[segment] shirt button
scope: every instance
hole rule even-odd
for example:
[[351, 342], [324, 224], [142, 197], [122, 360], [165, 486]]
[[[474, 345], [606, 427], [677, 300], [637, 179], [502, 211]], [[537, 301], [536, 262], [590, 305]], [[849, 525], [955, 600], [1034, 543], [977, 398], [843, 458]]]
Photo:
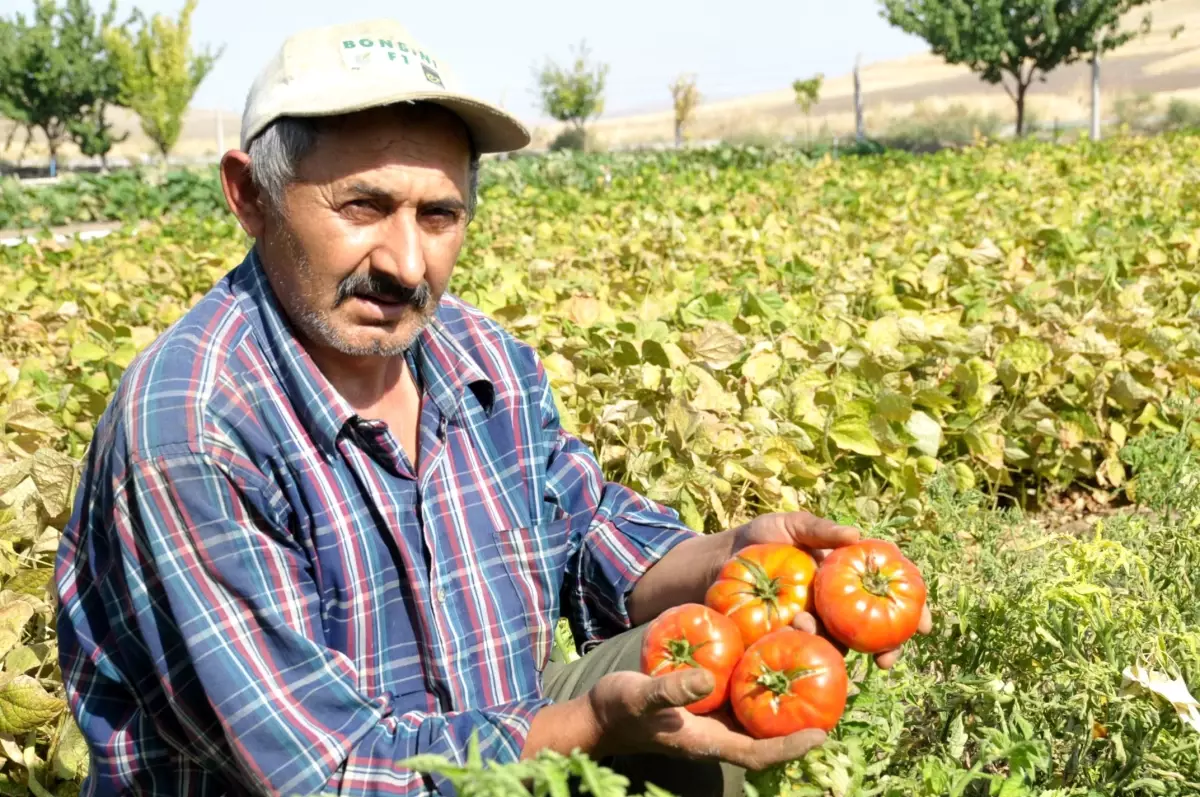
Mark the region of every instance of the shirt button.
[[446, 594], [444, 588], [439, 587], [436, 592], [436, 600], [440, 603], [444, 603], [446, 599]]

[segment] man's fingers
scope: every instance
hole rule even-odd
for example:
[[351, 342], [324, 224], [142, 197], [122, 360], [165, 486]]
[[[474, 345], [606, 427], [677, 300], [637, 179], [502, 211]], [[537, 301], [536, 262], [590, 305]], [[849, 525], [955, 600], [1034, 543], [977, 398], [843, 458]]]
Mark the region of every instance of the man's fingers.
[[826, 733], [817, 729], [803, 730], [787, 736], [761, 740], [750, 740], [743, 750], [738, 750], [734, 756], [742, 760], [735, 760], [731, 762], [750, 770], [760, 770], [773, 765], [801, 758], [811, 750], [824, 742], [827, 737]]
[[639, 707], [641, 714], [667, 708], [685, 706], [708, 695], [715, 687], [713, 676], [706, 669], [692, 668], [687, 670], [673, 673], [654, 678], [645, 685]]
[[811, 614], [807, 612], [798, 612], [795, 616], [792, 622], [793, 627], [814, 635], [818, 633], [818, 628], [816, 618]]
[[923, 606], [921, 619], [918, 626], [918, 632], [924, 635], [926, 635], [932, 632], [932, 616], [927, 603]]
[[901, 649], [895, 649], [890, 651], [886, 651], [875, 655], [875, 661], [878, 667], [885, 670], [890, 669], [899, 660], [901, 653]]
[[788, 540], [791, 544], [811, 549], [824, 549], [835, 548], [856, 543], [861, 538], [858, 529], [848, 526], [843, 526], [803, 511], [776, 513], [760, 516], [751, 522], [757, 525], [755, 537], [761, 539]]

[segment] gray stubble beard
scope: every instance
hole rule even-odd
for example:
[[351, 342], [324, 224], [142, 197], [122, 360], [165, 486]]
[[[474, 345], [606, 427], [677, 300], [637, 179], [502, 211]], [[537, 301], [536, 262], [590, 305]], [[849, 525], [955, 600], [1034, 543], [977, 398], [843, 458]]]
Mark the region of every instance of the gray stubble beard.
[[[364, 357], [391, 357], [403, 355], [409, 350], [421, 332], [432, 322], [438, 303], [434, 303], [418, 312], [418, 322], [409, 336], [397, 343], [387, 346], [377, 340], [365, 346], [357, 346], [344, 339], [331, 324], [329, 318], [330, 311], [311, 309], [313, 303], [305, 302], [305, 308], [289, 315], [304, 337], [313, 342], [349, 356]], [[277, 216], [278, 229], [283, 237], [284, 247], [289, 261], [299, 274], [302, 284], [312, 284], [311, 263], [302, 251], [283, 218]]]

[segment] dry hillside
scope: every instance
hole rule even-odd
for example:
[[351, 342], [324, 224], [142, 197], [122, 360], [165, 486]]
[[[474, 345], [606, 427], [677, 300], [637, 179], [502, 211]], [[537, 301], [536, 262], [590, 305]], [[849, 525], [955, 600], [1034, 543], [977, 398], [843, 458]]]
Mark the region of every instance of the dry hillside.
[[[1200, 99], [1200, 0], [1168, 0], [1153, 5], [1154, 31], [1108, 57], [1103, 66], [1104, 100], [1109, 109], [1118, 98], [1144, 92], [1153, 94], [1161, 101], [1173, 96]], [[862, 74], [868, 130], [881, 130], [889, 119], [909, 114], [918, 103], [936, 107], [959, 102], [984, 111], [993, 110], [1008, 118], [1013, 108], [1002, 87], [984, 84], [965, 68], [950, 66], [929, 54], [863, 65]], [[696, 140], [803, 134], [807, 131], [841, 134], [853, 131], [851, 75], [828, 76], [819, 103], [813, 108], [810, 128], [794, 103], [790, 86], [765, 94], [700, 104], [689, 135]], [[1044, 124], [1079, 122], [1088, 116], [1090, 104], [1090, 70], [1085, 63], [1053, 72], [1046, 83], [1031, 88], [1031, 110]], [[604, 146], [626, 146], [667, 141], [674, 135], [667, 86], [663, 87], [663, 112], [601, 119], [593, 129]], [[184, 159], [215, 159], [218, 152], [216, 111], [195, 110], [190, 113], [175, 154]], [[131, 115], [119, 110], [113, 116], [119, 130], [130, 131], [130, 138], [115, 149], [116, 157], [138, 158], [154, 151]], [[223, 112], [224, 146], [236, 146], [239, 115]], [[0, 158], [15, 160], [21, 150], [21, 136], [6, 150], [2, 149], [9, 125], [0, 119]], [[535, 129], [535, 147], [544, 146], [557, 131], [549, 126]], [[44, 158], [45, 146], [36, 141], [25, 154], [26, 164]], [[1183, 32], [1172, 38], [1170, 32], [1181, 24]], [[66, 156], [71, 159], [75, 152], [68, 146]]]

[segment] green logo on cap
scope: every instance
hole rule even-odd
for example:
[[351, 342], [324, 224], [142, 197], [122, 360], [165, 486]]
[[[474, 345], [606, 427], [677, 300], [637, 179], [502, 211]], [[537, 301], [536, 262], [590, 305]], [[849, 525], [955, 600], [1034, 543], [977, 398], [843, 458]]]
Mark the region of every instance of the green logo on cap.
[[423, 64], [422, 66], [425, 77], [428, 81], [440, 87], [444, 87], [442, 80], [437, 72], [428, 66]]

